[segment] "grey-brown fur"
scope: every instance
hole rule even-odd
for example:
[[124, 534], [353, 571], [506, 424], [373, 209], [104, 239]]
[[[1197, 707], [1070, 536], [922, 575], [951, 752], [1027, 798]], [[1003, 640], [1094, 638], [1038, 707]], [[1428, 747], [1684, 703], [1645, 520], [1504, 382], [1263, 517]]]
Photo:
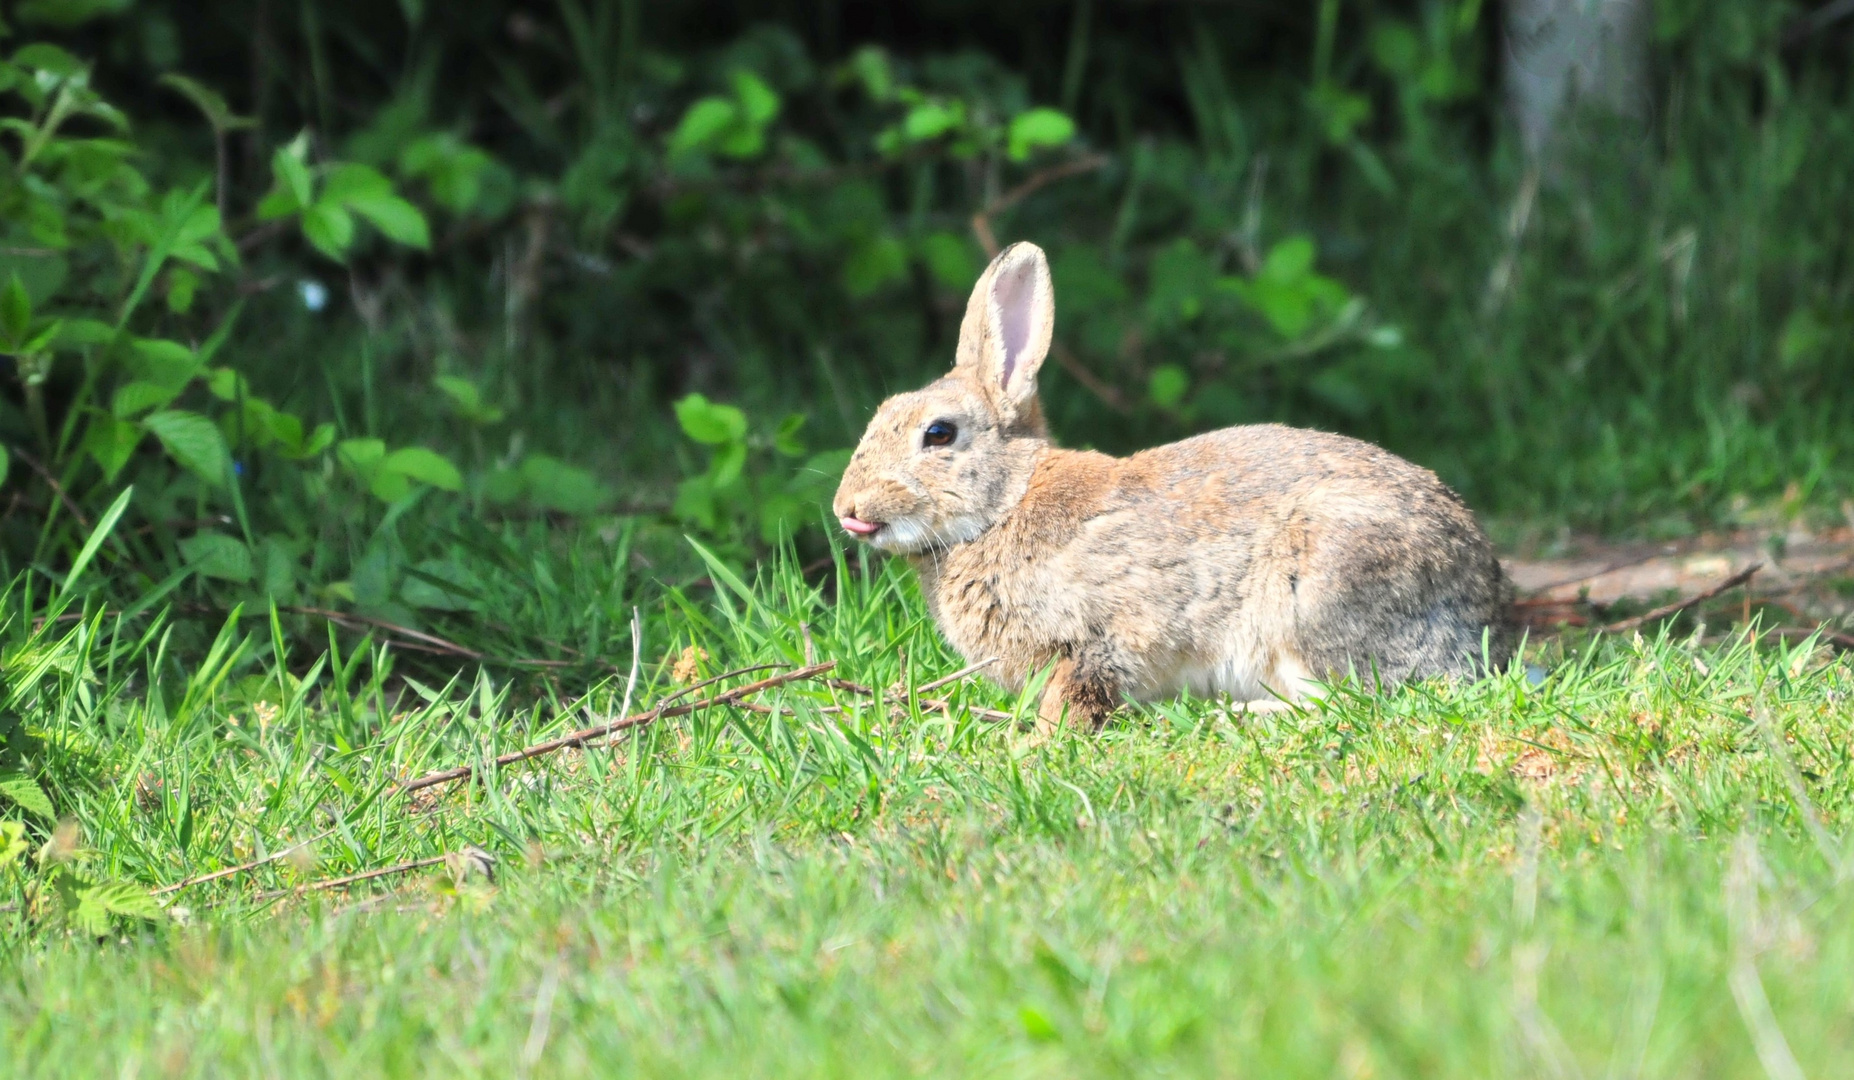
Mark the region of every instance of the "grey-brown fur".
[[[924, 389], [883, 403], [852, 459], [835, 500], [836, 513], [878, 547], [910, 558], [941, 633], [970, 661], [999, 657], [991, 672], [1013, 689], [1050, 662], [1057, 664], [1039, 710], [1044, 721], [1098, 724], [1124, 695], [1146, 700], [1187, 691], [1254, 701], [1303, 698], [1312, 683], [1351, 673], [1390, 681], [1504, 665], [1511, 650], [1507, 585], [1484, 533], [1460, 499], [1428, 471], [1357, 439], [1272, 425], [1229, 428], [1121, 458], [1054, 447], [1035, 401], [1035, 376], [1047, 350], [1055, 311], [1042, 251], [1021, 243], [1001, 253], [981, 278], [965, 313], [955, 370]], [[958, 428], [951, 446], [923, 446], [924, 433], [936, 420]]]

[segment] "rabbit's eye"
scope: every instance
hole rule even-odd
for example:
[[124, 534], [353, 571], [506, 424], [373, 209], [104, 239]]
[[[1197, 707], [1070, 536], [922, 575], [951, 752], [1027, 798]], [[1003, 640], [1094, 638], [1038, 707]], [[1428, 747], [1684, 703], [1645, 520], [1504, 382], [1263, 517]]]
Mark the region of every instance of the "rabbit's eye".
[[949, 421], [935, 421], [927, 426], [923, 435], [923, 446], [928, 448], [949, 446], [955, 441], [957, 434], [957, 427]]

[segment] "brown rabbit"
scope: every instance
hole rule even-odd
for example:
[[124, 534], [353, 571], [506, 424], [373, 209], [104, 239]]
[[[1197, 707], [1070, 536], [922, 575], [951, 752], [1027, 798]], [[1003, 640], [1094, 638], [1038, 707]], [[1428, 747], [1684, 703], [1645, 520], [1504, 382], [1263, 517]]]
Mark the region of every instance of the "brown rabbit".
[[1270, 425], [1227, 428], [1121, 458], [1053, 446], [1036, 397], [1036, 376], [1050, 345], [1055, 308], [1045, 253], [1021, 242], [997, 255], [968, 300], [953, 371], [920, 391], [893, 396], [879, 407], [848, 466], [833, 504], [843, 528], [877, 548], [910, 558], [940, 632], [971, 662], [996, 657], [995, 676], [1013, 690], [1054, 661], [1038, 713], [1044, 728], [1068, 721], [1098, 727], [1125, 696], [1146, 700], [1188, 691], [1268, 704], [1303, 699], [1317, 682], [1352, 673], [1391, 680], [1503, 667], [1510, 655], [1509, 590], [1490, 544], [1462, 500], [1432, 473], [1370, 444], [1342, 436]]

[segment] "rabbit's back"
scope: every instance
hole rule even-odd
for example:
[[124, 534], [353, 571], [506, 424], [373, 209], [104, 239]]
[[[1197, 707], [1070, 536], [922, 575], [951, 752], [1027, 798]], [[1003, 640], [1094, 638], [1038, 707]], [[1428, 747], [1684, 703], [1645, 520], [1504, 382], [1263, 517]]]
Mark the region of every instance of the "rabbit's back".
[[1127, 691], [1146, 699], [1188, 689], [1251, 698], [1296, 691], [1300, 682], [1356, 671], [1389, 679], [1472, 670], [1481, 657], [1484, 632], [1495, 665], [1507, 659], [1506, 586], [1490, 546], [1468, 509], [1434, 474], [1372, 445], [1342, 436], [1270, 424], [1222, 429], [1123, 458], [1046, 449], [1017, 508], [976, 541], [916, 561], [933, 612], [953, 644], [970, 657], [1001, 656], [1007, 681], [1016, 681], [1054, 656], [1094, 650], [1093, 664], [1111, 668]]

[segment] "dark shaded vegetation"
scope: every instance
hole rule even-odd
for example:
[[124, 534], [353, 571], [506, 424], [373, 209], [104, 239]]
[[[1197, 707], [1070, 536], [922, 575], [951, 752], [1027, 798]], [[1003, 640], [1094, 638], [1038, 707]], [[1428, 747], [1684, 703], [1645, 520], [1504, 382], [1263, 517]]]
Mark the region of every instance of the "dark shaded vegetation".
[[1500, 10], [1471, 0], [1211, 4], [1055, 3], [790, 4], [181, 2], [22, 2], [7, 13], [4, 329], [11, 368], [0, 424], [10, 453], [0, 547], [8, 568], [60, 575], [125, 484], [135, 490], [91, 577], [100, 601], [216, 614], [243, 600], [282, 604], [292, 632], [320, 639], [320, 611], [451, 635], [463, 655], [587, 658], [612, 650], [641, 582], [698, 576], [685, 533], [737, 567], [790, 538], [807, 561], [821, 554], [821, 503], [872, 402], [945, 366], [964, 294], [993, 242], [1028, 237], [1050, 249], [1058, 283], [1061, 343], [1044, 392], [1061, 438], [1118, 452], [1227, 423], [1280, 420], [1363, 435], [1435, 468], [1515, 539], [1569, 525], [1650, 535], [1832, 512], [1849, 493], [1849, 330], [1854, 314], [1846, 206], [1854, 204], [1847, 23], [1803, 24], [1800, 5], [1744, 1], [1653, 9], [1646, 119], [1570, 109], [1542, 164], [1518, 145], [1502, 94]]

